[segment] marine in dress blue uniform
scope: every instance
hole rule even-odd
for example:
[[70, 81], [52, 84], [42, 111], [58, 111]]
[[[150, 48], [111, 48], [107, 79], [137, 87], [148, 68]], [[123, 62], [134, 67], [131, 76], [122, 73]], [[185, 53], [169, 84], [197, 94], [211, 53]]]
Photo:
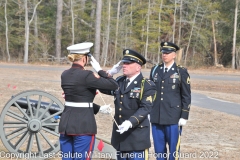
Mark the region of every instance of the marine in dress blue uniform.
[[[148, 158], [148, 150], [151, 146], [150, 137], [150, 124], [148, 116], [152, 108], [155, 95], [156, 91], [155, 84], [151, 80], [145, 79], [141, 73], [141, 66], [145, 64], [146, 62], [145, 58], [142, 55], [135, 51], [130, 49], [127, 49], [123, 51], [124, 56], [122, 60], [123, 66], [123, 76], [121, 76], [116, 79], [119, 85], [118, 89], [111, 92], [104, 92], [106, 93], [114, 95], [115, 113], [114, 118], [118, 124], [114, 123], [113, 122], [113, 126], [111, 142], [112, 146], [117, 150], [117, 156], [118, 160], [143, 160]], [[131, 81], [126, 85], [127, 79]], [[138, 71], [135, 69], [138, 68]], [[131, 75], [129, 74], [131, 71]]]
[[60, 154], [63, 160], [83, 160], [91, 158], [91, 153], [94, 147], [95, 135], [97, 131], [96, 123], [94, 115], [99, 111], [100, 106], [93, 103], [93, 100], [96, 94], [96, 89], [110, 89], [114, 90], [118, 88], [118, 85], [115, 80], [104, 71], [100, 70], [98, 74], [93, 72], [89, 70], [85, 70], [84, 66], [89, 61], [87, 56], [90, 50], [94, 43], [86, 42], [74, 45], [67, 48], [70, 52], [69, 58], [73, 63], [71, 68], [63, 72], [61, 76], [61, 86], [64, 92], [65, 96], [65, 107], [63, 112], [61, 116], [59, 127], [60, 139], [60, 147], [61, 149]]
[[[157, 95], [150, 116], [151, 121], [152, 125], [152, 132], [154, 143], [155, 152], [157, 156], [157, 160], [166, 160], [169, 155], [169, 160], [173, 160], [178, 159], [178, 155], [180, 147], [180, 138], [182, 126], [186, 124], [189, 114], [191, 102], [190, 77], [187, 70], [183, 67], [178, 65], [174, 62], [175, 55], [177, 50], [179, 50], [178, 46], [170, 42], [162, 42], [161, 45], [162, 58], [164, 63], [155, 66], [151, 69], [150, 78], [155, 84], [157, 88]], [[166, 147], [167, 144], [168, 150]], [[169, 150], [169, 152], [166, 151]]]

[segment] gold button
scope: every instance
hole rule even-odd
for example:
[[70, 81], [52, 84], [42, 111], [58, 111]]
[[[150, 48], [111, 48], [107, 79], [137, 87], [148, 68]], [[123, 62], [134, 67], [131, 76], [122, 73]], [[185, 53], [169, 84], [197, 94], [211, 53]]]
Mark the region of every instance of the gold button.
[[119, 115], [119, 119], [120, 118], [123, 116]]
[[140, 127], [143, 128], [143, 126]]
[[123, 108], [119, 108], [120, 112], [122, 109]]
[[161, 88], [163, 89], [165, 87], [162, 86]]
[[160, 93], [163, 94], [163, 92]]
[[122, 104], [122, 102], [119, 103]]
[[160, 99], [163, 100], [163, 98]]
[[164, 81], [161, 82], [164, 83]]
[[123, 95], [120, 96], [123, 97]]

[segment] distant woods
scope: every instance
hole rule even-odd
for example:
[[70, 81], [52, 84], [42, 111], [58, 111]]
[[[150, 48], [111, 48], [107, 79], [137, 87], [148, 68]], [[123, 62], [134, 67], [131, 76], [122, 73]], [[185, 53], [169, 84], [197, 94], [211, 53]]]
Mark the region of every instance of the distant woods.
[[17, 1], [13, 0], [0, 0], [0, 61], [25, 63], [40, 62], [49, 62], [60, 63], [66, 61], [66, 57], [68, 53], [66, 49], [69, 45], [87, 41], [93, 42], [94, 46], [92, 50], [93, 54], [102, 66], [111, 66], [122, 58], [122, 53], [123, 49], [130, 48], [139, 52], [146, 58], [148, 62], [145, 67], [150, 67], [155, 64], [161, 63], [160, 41], [170, 41], [175, 43], [181, 47], [176, 62], [185, 66], [197, 67], [206, 66], [229, 67], [233, 69], [240, 68], [240, 35], [238, 28], [239, 19], [238, 12], [239, 0], [177, 0], [53, 0], [49, 1], [39, 0], [34, 0], [30, 1], [26, 0]]

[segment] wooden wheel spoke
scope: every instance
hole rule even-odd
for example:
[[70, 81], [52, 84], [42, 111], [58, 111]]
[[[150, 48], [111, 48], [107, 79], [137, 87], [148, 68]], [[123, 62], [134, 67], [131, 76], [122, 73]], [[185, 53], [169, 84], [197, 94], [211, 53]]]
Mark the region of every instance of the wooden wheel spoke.
[[29, 121], [30, 119], [30, 118], [20, 106], [15, 102], [14, 103], [14, 104], [23, 114]]
[[53, 102], [52, 100], [50, 104], [49, 102], [49, 104], [45, 109], [44, 111], [38, 119], [41, 120], [42, 118], [52, 105], [53, 103]]
[[41, 130], [40, 133], [49, 145], [54, 149], [55, 149], [55, 146], [49, 141], [49, 137], [48, 139], [47, 137]]
[[23, 122], [26, 123], [27, 123], [27, 121], [21, 117], [19, 117], [21, 116], [13, 112], [9, 111], [5, 114], [13, 118]]
[[36, 111], [35, 118], [37, 118], [39, 111], [42, 97], [42, 95], [39, 95], [37, 107]]
[[27, 99], [28, 109], [30, 112], [30, 117], [32, 118], [33, 117], [33, 113], [31, 103], [29, 99], [29, 96], [27, 96]]
[[42, 129], [45, 131], [50, 133], [58, 137], [59, 137], [59, 133], [57, 133], [53, 131], [50, 130], [50, 129], [43, 127]]
[[[7, 141], [9, 141], [14, 138], [24, 133], [25, 132], [27, 132], [27, 128], [21, 128], [22, 131], [19, 130], [18, 132], [14, 131], [14, 133], [17, 133], [7, 139]], [[11, 135], [10, 133], [9, 135]], [[12, 132], [12, 134], [13, 134], [13, 133]]]
[[36, 133], [30, 133], [30, 134], [27, 147], [26, 152], [29, 153], [30, 153], [32, 148], [33, 142], [33, 138], [35, 134]]

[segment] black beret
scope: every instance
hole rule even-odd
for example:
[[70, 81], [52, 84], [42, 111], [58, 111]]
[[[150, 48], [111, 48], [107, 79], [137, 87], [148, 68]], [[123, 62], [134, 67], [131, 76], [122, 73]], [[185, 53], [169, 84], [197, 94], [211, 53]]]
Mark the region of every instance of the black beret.
[[161, 52], [177, 52], [175, 51], [179, 50], [179, 48], [176, 44], [169, 42], [162, 42], [161, 45]]
[[146, 63], [146, 59], [139, 53], [133, 50], [129, 49], [125, 49], [123, 52], [123, 56], [124, 56], [122, 60], [122, 62], [135, 62], [141, 65], [144, 65]]

